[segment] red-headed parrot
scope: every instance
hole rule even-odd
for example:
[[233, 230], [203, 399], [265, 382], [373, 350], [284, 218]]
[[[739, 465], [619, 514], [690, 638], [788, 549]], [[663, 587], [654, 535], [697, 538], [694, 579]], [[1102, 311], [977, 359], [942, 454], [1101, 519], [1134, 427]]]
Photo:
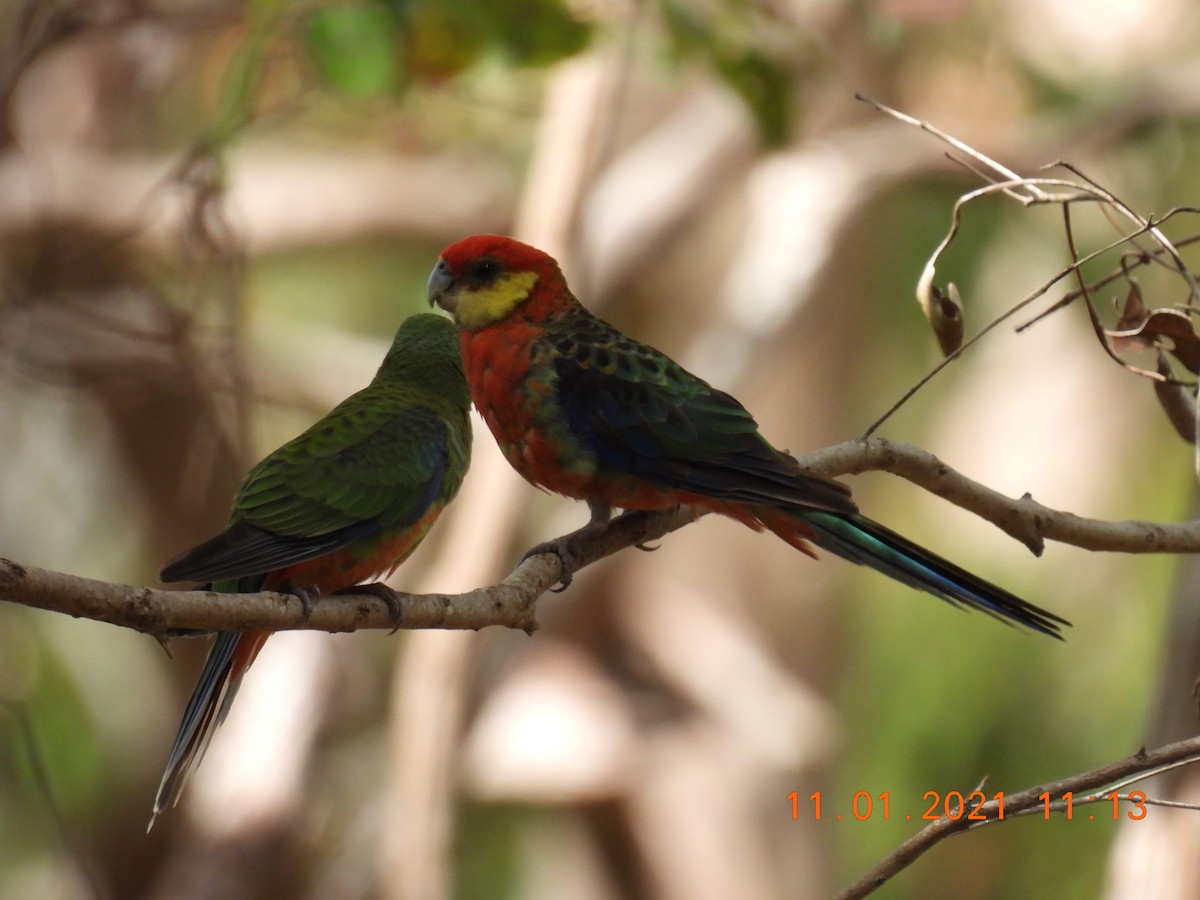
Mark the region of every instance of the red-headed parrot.
[[728, 516], [756, 530], [768, 529], [796, 548], [813, 556], [810, 543], [950, 602], [969, 606], [1056, 637], [1066, 621], [976, 576], [858, 513], [847, 486], [802, 472], [796, 460], [767, 443], [750, 413], [734, 398], [703, 381], [660, 352], [629, 337], [585, 309], [573, 295], [553, 257], [506, 236], [480, 235], [463, 239], [443, 251], [428, 281], [428, 298], [454, 316], [473, 401], [511, 465], [532, 484], [589, 503], [594, 525], [606, 522], [613, 509], [654, 510], [686, 504]]

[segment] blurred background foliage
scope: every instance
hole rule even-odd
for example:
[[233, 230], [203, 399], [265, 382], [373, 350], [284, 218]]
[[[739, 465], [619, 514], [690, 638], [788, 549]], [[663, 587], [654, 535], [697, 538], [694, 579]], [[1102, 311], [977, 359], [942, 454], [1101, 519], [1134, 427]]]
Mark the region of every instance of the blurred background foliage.
[[[858, 91], [933, 122], [1022, 173], [1067, 157], [1144, 215], [1193, 202], [1200, 170], [1200, 10], [1183, 0], [1068, 2], [664, 0], [628, 2], [8, 0], [0, 19], [0, 555], [102, 580], [151, 584], [164, 560], [219, 529], [244, 469], [368, 380], [401, 318], [423, 307], [423, 281], [440, 248], [469, 232], [511, 232], [558, 255], [585, 303], [741, 397], [778, 445], [807, 450], [858, 435], [939, 359], [912, 292], [958, 196], [979, 183], [932, 140], [853, 100]], [[893, 477], [852, 479], [867, 513], [1076, 623], [1064, 646], [955, 611], [839, 561], [818, 564], [729, 522], [704, 521], [668, 538], [656, 554], [625, 553], [583, 573], [567, 593], [544, 600], [539, 634], [281, 635], [268, 646], [181, 807], [145, 836], [151, 796], [205, 647], [178, 641], [170, 660], [149, 637], [8, 605], [0, 606], [0, 897], [796, 898], [829, 896], [917, 829], [926, 791], [1017, 791], [1194, 732], [1199, 621], [1193, 565], [1173, 558], [1101, 555], [1052, 544], [1039, 560], [993, 528]], [[1019, 335], [1001, 327], [932, 382], [884, 426], [884, 435], [922, 445], [985, 485], [1090, 517], [1177, 520], [1193, 513], [1194, 455], [1156, 408], [1149, 386], [1105, 358], [1078, 303]], [[1031, 818], [967, 835], [937, 849], [881, 892], [881, 897], [1194, 897], [1200, 889], [1198, 815], [1154, 808], [1145, 822], [1114, 823], [1107, 804], [1069, 820]], [[519, 484], [480, 427], [476, 463], [459, 504], [394, 580], [402, 589], [460, 591], [499, 579], [531, 543], [577, 526], [585, 511]], [[971, 334], [1067, 264], [1061, 213], [993, 199], [971, 207], [938, 276], [963, 290]], [[1177, 278], [1140, 272], [1150, 306], [1185, 302]], [[1085, 252], [1113, 239], [1112, 223], [1081, 210], [1075, 234]], [[1187, 771], [1154, 786], [1162, 795], [1196, 799]], [[870, 821], [854, 821], [849, 804], [859, 790], [877, 798]], [[821, 822], [803, 798], [822, 792]]]

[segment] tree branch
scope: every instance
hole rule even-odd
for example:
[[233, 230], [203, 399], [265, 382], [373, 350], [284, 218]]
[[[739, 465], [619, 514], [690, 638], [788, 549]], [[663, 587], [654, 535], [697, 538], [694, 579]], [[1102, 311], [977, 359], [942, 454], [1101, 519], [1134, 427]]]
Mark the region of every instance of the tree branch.
[[1200, 520], [1172, 523], [1159, 523], [1139, 520], [1109, 521], [1090, 519], [1043, 505], [1027, 495], [1015, 500], [964, 476], [924, 449], [905, 443], [873, 438], [865, 441], [849, 441], [798, 458], [807, 470], [823, 475], [854, 474], [877, 470], [897, 475], [993, 524], [1040, 556], [1046, 539], [1094, 551], [1137, 553], [1200, 553]]
[[[298, 596], [274, 592], [227, 594], [210, 591], [172, 591], [116, 584], [44, 570], [0, 558], [0, 600], [114, 624], [161, 637], [173, 630], [232, 631], [309, 629], [337, 632], [396, 627], [391, 613], [382, 598], [364, 593], [335, 594], [320, 598], [307, 617]], [[561, 560], [553, 553], [542, 553], [524, 560], [501, 583], [460, 594], [399, 594], [402, 628], [480, 629], [491, 624], [535, 631], [535, 601], [561, 579]], [[684, 507], [657, 513], [630, 513], [616, 518], [601, 535], [569, 536], [566, 541], [580, 568], [627, 547], [657, 539], [697, 518], [695, 512]]]
[[[298, 597], [282, 593], [222, 594], [210, 591], [169, 591], [103, 582], [39, 569], [0, 558], [0, 600], [107, 622], [161, 637], [173, 630], [277, 630], [309, 629], [339, 632], [396, 626], [385, 602], [375, 595], [347, 593], [323, 597], [307, 617]], [[878, 469], [895, 474], [983, 518], [1039, 554], [1047, 538], [1086, 549], [1136, 553], [1159, 552], [1181, 553], [1200, 552], [1200, 520], [1169, 524], [1140, 521], [1108, 522], [1088, 519], [1042, 505], [1027, 496], [1015, 500], [967, 478], [918, 446], [878, 439], [850, 441], [798, 458], [805, 470], [829, 477]], [[492, 624], [534, 631], [537, 599], [561, 579], [561, 562], [555, 554], [543, 553], [524, 560], [501, 583], [460, 594], [399, 594], [402, 628], [479, 629]], [[628, 513], [615, 519], [603, 533], [574, 533], [563, 540], [581, 568], [628, 547], [657, 539], [697, 519], [696, 510], [680, 508], [659, 512]]]
[[[1150, 751], [1143, 749], [1129, 757], [1094, 770], [1003, 796], [1002, 802], [993, 799], [971, 811], [972, 815], [984, 815], [987, 821], [969, 820], [965, 814], [956, 819], [942, 816], [901, 844], [878, 864], [837, 896], [837, 900], [857, 900], [870, 894], [946, 837], [1027, 814], [1050, 811], [1062, 812], [1068, 808], [1061, 796], [1069, 792], [1075, 796], [1074, 805], [1085, 803], [1089, 794], [1102, 802], [1115, 790], [1131, 782], [1177, 765], [1193, 763], [1200, 759], [1200, 737], [1194, 737]], [[1155, 805], [1155, 801], [1145, 798], [1144, 804]], [[1048, 806], [1044, 797], [1045, 793], [1051, 798]]]

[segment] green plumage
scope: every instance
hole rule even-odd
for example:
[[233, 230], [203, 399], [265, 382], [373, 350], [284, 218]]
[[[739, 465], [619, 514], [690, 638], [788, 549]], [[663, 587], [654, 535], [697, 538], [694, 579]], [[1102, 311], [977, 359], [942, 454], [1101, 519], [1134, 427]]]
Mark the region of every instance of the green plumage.
[[366, 552], [375, 538], [412, 526], [432, 509], [443, 507], [456, 494], [470, 461], [469, 396], [453, 325], [441, 316], [421, 314], [404, 322], [372, 383], [337, 406], [325, 418], [265, 458], [249, 472], [236, 497], [228, 530], [176, 559], [162, 571], [164, 581], [224, 581], [262, 573], [300, 563], [360, 541]]
[[568, 426], [566, 441], [592, 461], [594, 483], [613, 482], [630, 475], [660, 486], [732, 503], [786, 510], [810, 531], [802, 536], [816, 545], [853, 562], [869, 566], [915, 588], [925, 590], [952, 603], [968, 605], [1057, 637], [1062, 618], [1025, 602], [857, 513], [857, 508], [844, 484], [803, 474], [794, 458], [774, 448], [762, 437], [751, 414], [735, 398], [709, 385], [658, 351], [630, 338], [578, 306], [547, 325], [538, 348], [548, 348], [544, 354], [535, 351], [531, 372], [549, 372], [557, 409]]
[[578, 305], [545, 326], [545, 334], [537, 343], [530, 370], [554, 385], [553, 395], [565, 426], [562, 442], [595, 463], [597, 478], [633, 476], [649, 479], [656, 484], [732, 502], [795, 504], [847, 514], [857, 510], [846, 487], [837, 482], [802, 475], [794, 459], [771, 446], [761, 435], [751, 414], [734, 398], [697, 377], [659, 351], [632, 339]]
[[[371, 384], [343, 402], [315, 425], [265, 458], [248, 473], [235, 499], [229, 526], [220, 534], [180, 556], [162, 569], [162, 580], [211, 582], [214, 590], [228, 592], [255, 591], [267, 587], [331, 594], [387, 573], [411, 554], [457, 491], [468, 467], [471, 446], [470, 397], [454, 325], [443, 317], [423, 313], [405, 320]], [[154, 805], [154, 815], [173, 805], [229, 709], [243, 675], [270, 633], [220, 632], [185, 710]]]

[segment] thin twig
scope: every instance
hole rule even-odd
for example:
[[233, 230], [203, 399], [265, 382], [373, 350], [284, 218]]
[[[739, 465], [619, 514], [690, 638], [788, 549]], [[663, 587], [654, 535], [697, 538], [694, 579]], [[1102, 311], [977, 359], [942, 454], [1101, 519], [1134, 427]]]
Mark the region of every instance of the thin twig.
[[[1054, 178], [1025, 178], [962, 141], [926, 122], [859, 94], [855, 96], [884, 114], [929, 133], [967, 158], [963, 159], [947, 154], [988, 184], [960, 196], [953, 206], [950, 228], [928, 259], [916, 287], [917, 300], [929, 316], [938, 262], [960, 231], [963, 208], [970, 202], [999, 193], [1028, 205], [1056, 203], [1062, 206], [1072, 264], [988, 324], [980, 332], [948, 353], [936, 366], [908, 390], [863, 432], [866, 439], [928, 382], [988, 332], [1043, 295], [1061, 279], [1072, 273], [1081, 286], [1068, 297], [1085, 296], [1092, 328], [1106, 354], [1129, 371], [1161, 381], [1162, 376], [1125, 363], [1109, 345], [1080, 269], [1085, 263], [1125, 245], [1135, 247], [1139, 266], [1154, 262], [1164, 263], [1162, 257], [1170, 257], [1174, 270], [1186, 283], [1193, 307], [1200, 298], [1200, 286], [1178, 252], [1178, 248], [1159, 227], [1180, 211], [1195, 211], [1189, 207], [1174, 208], [1161, 218], [1142, 216], [1112, 192], [1070, 163], [1059, 161], [1045, 168], [1059, 167], [1071, 173], [1078, 181]], [[1136, 230], [1081, 258], [1075, 246], [1070, 220], [1070, 206], [1077, 202], [1095, 202], [1117, 229], [1114, 212], [1135, 224]], [[1021, 327], [1019, 331], [1070, 302], [1066, 297]], [[1138, 238], [1148, 233], [1158, 245], [1157, 251], [1146, 250], [1139, 245]], [[1128, 273], [1123, 260], [1121, 270]]]
[[[976, 334], [966, 341], [958, 350], [944, 358], [912, 386], [863, 432], [863, 439], [869, 438], [901, 407], [926, 384], [992, 330], [1032, 303], [1045, 295], [1054, 286], [1090, 262], [1129, 242], [1131, 238], [1148, 230], [1149, 226], [1138, 231], [1129, 233], [1078, 259], [1044, 282], [1014, 305], [988, 323]], [[1170, 217], [1182, 212], [1193, 212], [1191, 208], [1180, 207], [1172, 209], [1163, 219], [1157, 220], [1160, 224]]]
[[[956, 819], [939, 818], [905, 841], [874, 867], [837, 896], [837, 900], [857, 900], [867, 896], [910, 865], [946, 837], [986, 825], [992, 826], [1008, 819], [1039, 812], [1047, 814], [1064, 810], [1066, 805], [1060, 798], [1067, 793], [1084, 796], [1099, 793], [1107, 799], [1113, 792], [1112, 785], [1117, 782], [1125, 784], [1146, 778], [1162, 770], [1164, 766], [1185, 765], [1200, 761], [1200, 736], [1149, 751], [1141, 750], [1127, 758], [1093, 770], [1012, 793], [1003, 793], [1002, 800], [992, 799], [971, 812], [987, 817], [985, 822], [971, 821], [964, 815]], [[1155, 801], [1153, 805], [1180, 805], [1169, 801]], [[1144, 802], [1152, 804], [1148, 797]]]
[[1085, 174], [1075, 164], [1059, 160], [1054, 166], [1065, 168], [1085, 182], [1112, 207], [1150, 234], [1174, 261], [1176, 270], [1188, 285], [1193, 300], [1200, 299], [1200, 286], [1180, 256], [1175, 246], [1158, 227], [1166, 218], [1156, 220], [1152, 217], [1143, 217], [1122, 201], [1113, 193]]

